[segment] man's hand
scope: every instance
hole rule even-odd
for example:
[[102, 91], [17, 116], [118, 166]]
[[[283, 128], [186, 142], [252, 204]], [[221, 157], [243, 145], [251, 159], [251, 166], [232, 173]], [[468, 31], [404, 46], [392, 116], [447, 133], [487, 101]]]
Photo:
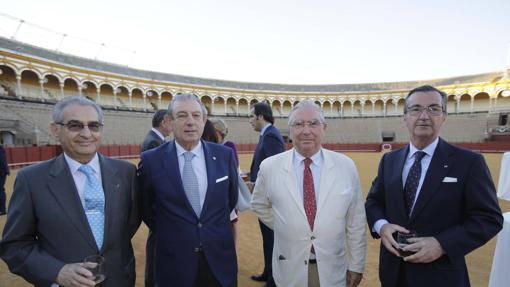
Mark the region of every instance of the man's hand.
[[255, 184], [254, 182], [249, 181], [247, 182], [246, 183], [246, 184], [251, 194], [252, 192], [253, 194], [253, 191]]
[[88, 270], [84, 267], [82, 263], [73, 263], [64, 265], [57, 275], [56, 282], [59, 286], [66, 287], [95, 287], [95, 282], [89, 278], [91, 278], [93, 274]]
[[359, 273], [352, 271], [347, 270], [346, 275], [347, 287], [355, 287], [359, 285], [362, 279], [363, 275], [362, 273]]
[[414, 263], [429, 263], [441, 257], [445, 253], [439, 242], [433, 237], [417, 237], [408, 239], [409, 244], [402, 249], [405, 251], [418, 251], [414, 254], [406, 257], [404, 257], [404, 261]]
[[398, 243], [394, 240], [393, 233], [397, 232], [401, 232], [408, 233], [409, 231], [403, 227], [398, 225], [394, 224], [387, 223], [382, 226], [380, 230], [380, 234], [381, 240], [384, 246], [387, 250], [393, 254], [398, 257], [401, 257], [398, 251], [399, 247]]

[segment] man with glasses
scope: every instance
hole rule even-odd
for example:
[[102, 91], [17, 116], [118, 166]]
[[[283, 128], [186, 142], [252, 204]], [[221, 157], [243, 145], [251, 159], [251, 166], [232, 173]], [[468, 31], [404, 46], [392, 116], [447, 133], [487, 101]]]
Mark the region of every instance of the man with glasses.
[[356, 286], [361, 282], [366, 256], [366, 237], [365, 216], [359, 178], [354, 162], [345, 155], [321, 148], [327, 126], [322, 109], [315, 103], [305, 100], [294, 107], [289, 116], [289, 129], [294, 148], [264, 160], [261, 164], [252, 199], [252, 208], [262, 222], [274, 231], [274, 246], [272, 260], [274, 280], [277, 286], [301, 287], [314, 286]]
[[131, 243], [131, 239], [140, 224], [137, 208], [136, 167], [125, 161], [108, 158], [98, 153], [103, 131], [103, 115], [100, 106], [84, 97], [66, 97], [55, 105], [50, 130], [61, 145], [63, 154], [47, 161], [24, 168], [18, 172], [0, 247], [0, 256], [7, 264], [10, 270], [36, 286], [96, 286], [92, 274], [83, 264], [85, 258], [94, 255], [104, 256], [103, 271], [106, 278], [100, 286], [135, 286], [135, 260]]
[[[410, 91], [405, 99], [404, 120], [409, 131], [410, 145], [386, 154], [381, 159], [377, 176], [373, 182], [365, 204], [368, 223], [372, 236], [381, 239], [379, 274], [382, 286], [428, 286], [470, 286], [469, 278], [464, 256], [484, 244], [500, 231], [503, 221], [490, 173], [482, 155], [453, 146], [439, 137], [440, 130], [446, 120], [447, 110], [447, 94], [431, 86], [421, 86]], [[412, 238], [397, 243], [397, 234], [403, 237], [413, 234]]]

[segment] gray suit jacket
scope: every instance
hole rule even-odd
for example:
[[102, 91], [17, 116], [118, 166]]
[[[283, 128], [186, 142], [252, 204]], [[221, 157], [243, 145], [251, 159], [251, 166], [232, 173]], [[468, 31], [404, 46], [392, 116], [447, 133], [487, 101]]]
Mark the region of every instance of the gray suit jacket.
[[141, 146], [141, 152], [157, 147], [164, 143], [164, 140], [163, 140], [151, 129], [147, 134], [145, 137], [143, 142]]
[[135, 286], [135, 260], [131, 243], [131, 239], [139, 226], [137, 185], [135, 179], [136, 167], [128, 162], [99, 156], [105, 199], [105, 235], [102, 249], [98, 250], [81, 203], [69, 168], [63, 154], [55, 158], [20, 170], [15, 181], [14, 190], [10, 203], [8, 216], [3, 233], [3, 238], [0, 244], [0, 256], [7, 264], [11, 272], [19, 275], [36, 286], [49, 286], [54, 282], [59, 271], [66, 263], [82, 262], [88, 255], [99, 254], [105, 256], [104, 271], [107, 278], [102, 287], [119, 286]]

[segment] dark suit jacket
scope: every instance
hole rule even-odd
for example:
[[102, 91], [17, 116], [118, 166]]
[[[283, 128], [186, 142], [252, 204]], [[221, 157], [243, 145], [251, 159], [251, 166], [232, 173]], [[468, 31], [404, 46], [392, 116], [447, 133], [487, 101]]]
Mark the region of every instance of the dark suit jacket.
[[[446, 254], [433, 262], [426, 264], [405, 263], [402, 259], [392, 255], [381, 243], [379, 273], [382, 286], [397, 286], [399, 272], [404, 269], [411, 286], [469, 286], [469, 280], [464, 256], [468, 253], [484, 244], [502, 229], [503, 220], [496, 196], [495, 188], [483, 157], [479, 154], [453, 146], [440, 139], [433, 156], [410, 219], [406, 213], [403, 194], [402, 171], [409, 147], [402, 148], [385, 154], [381, 160], [377, 176], [367, 197], [366, 204], [367, 220], [373, 237], [378, 238], [378, 234], [371, 230], [378, 219], [386, 219], [391, 223], [397, 224], [417, 232], [418, 236], [433, 236], [438, 240]], [[445, 177], [457, 178], [457, 182], [443, 182]]]
[[156, 230], [157, 236], [156, 269], [156, 281], [159, 286], [177, 286], [181, 287], [192, 286], [197, 276], [198, 268], [199, 251], [202, 249], [212, 272], [217, 280], [224, 286], [229, 286], [237, 279], [237, 270], [236, 255], [231, 224], [229, 214], [236, 206], [238, 195], [238, 175], [233, 153], [231, 149], [217, 144], [202, 141], [206, 163], [208, 184], [206, 196], [200, 217], [195, 214], [185, 194], [180, 174], [175, 142], [173, 141], [164, 144], [157, 148], [142, 153], [139, 168], [139, 175], [140, 183], [143, 189], [144, 205], [144, 220], [149, 227]]
[[49, 286], [54, 282], [59, 271], [65, 263], [80, 263], [89, 255], [100, 254], [105, 257], [104, 270], [107, 279], [101, 285], [106, 287], [135, 286], [135, 260], [131, 243], [131, 239], [140, 223], [137, 210], [136, 168], [128, 162], [99, 156], [105, 199], [105, 235], [102, 249], [98, 250], [68, 166], [62, 154], [54, 159], [24, 168], [19, 171], [15, 182], [13, 195], [10, 202], [8, 218], [3, 231], [3, 238], [0, 244], [0, 256], [7, 264], [12, 272], [19, 275], [36, 286]]
[[1, 144], [0, 147], [0, 177], [5, 176], [9, 174], [9, 169], [8, 167], [6, 153], [4, 148]]
[[143, 142], [141, 146], [141, 152], [157, 147], [164, 143], [164, 140], [163, 140], [151, 129], [147, 134], [145, 137]]
[[265, 159], [269, 157], [285, 151], [285, 145], [282, 137], [280, 133], [277, 128], [272, 125], [270, 125], [264, 132], [261, 136], [257, 145], [254, 153], [250, 170], [250, 181], [255, 183], [261, 162]]

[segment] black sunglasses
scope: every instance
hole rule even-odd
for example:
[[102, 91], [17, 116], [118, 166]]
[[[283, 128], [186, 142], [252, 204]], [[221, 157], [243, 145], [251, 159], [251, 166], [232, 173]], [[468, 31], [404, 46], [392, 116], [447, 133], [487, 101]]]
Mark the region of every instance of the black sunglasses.
[[80, 121], [78, 121], [72, 120], [66, 123], [57, 122], [56, 124], [63, 126], [64, 126], [69, 130], [75, 132], [79, 132], [83, 130], [86, 126], [92, 132], [98, 132], [102, 129], [103, 125], [102, 123], [96, 121], [92, 122], [88, 122], [87, 125]]

